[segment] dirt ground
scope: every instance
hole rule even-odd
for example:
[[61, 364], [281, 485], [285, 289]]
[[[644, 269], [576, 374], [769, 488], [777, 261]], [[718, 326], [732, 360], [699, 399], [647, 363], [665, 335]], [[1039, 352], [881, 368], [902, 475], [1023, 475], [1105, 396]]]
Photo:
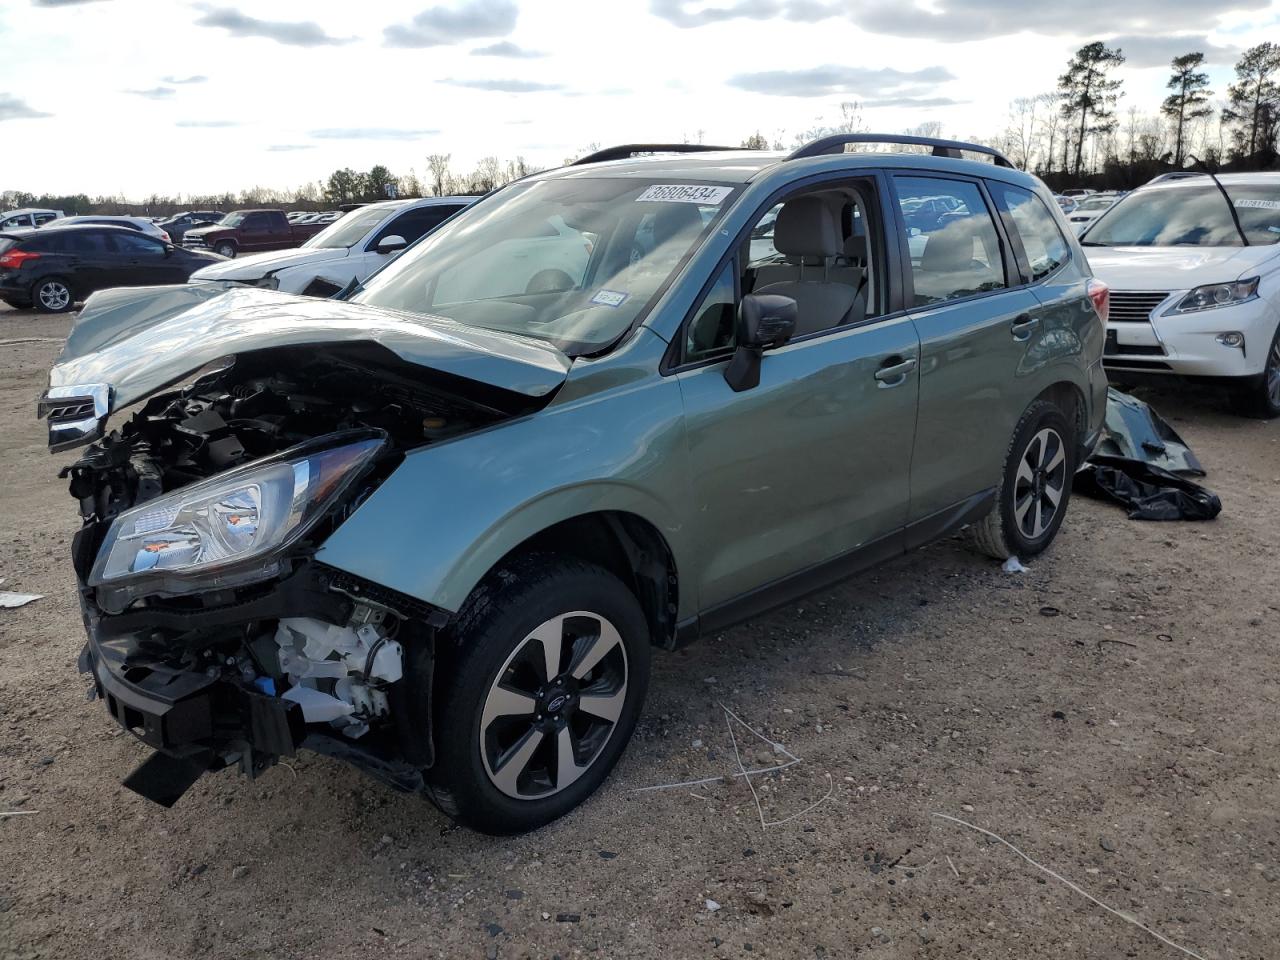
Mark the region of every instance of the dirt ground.
[[[497, 840], [456, 828], [419, 797], [396, 794], [341, 764], [308, 754], [252, 783], [231, 774], [208, 775], [171, 811], [151, 805], [119, 785], [146, 750], [116, 728], [74, 668], [83, 641], [67, 552], [78, 518], [56, 470], [73, 455], [48, 456], [33, 406], [69, 321], [4, 310], [0, 315], [0, 573], [7, 589], [47, 595], [27, 608], [0, 611], [0, 811], [32, 811], [0, 819], [0, 958], [58, 958], [675, 957], [1172, 958], [1186, 955], [1101, 908], [987, 837], [933, 814], [948, 814], [994, 832], [1105, 903], [1204, 958], [1269, 960], [1280, 955], [1280, 563], [1280, 425], [1234, 419], [1211, 391], [1146, 392], [1204, 461], [1225, 511], [1213, 524], [1137, 523], [1113, 506], [1076, 498], [1058, 543], [1025, 574], [1009, 574], [950, 539], [675, 655], [659, 655], [642, 725], [614, 776], [582, 809], [531, 836]], [[641, 787], [728, 774], [737, 769], [722, 703], [803, 762], [753, 780], [762, 814], [742, 778], [654, 792]], [[781, 762], [764, 742], [737, 726], [744, 761], [757, 767]]]

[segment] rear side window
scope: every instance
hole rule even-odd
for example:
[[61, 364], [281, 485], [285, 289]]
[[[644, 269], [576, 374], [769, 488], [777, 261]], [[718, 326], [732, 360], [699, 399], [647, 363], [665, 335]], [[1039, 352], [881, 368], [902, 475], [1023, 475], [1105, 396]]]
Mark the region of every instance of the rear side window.
[[69, 252], [79, 254], [101, 254], [107, 252], [106, 236], [101, 232], [95, 231], [79, 231], [65, 235]]
[[1054, 217], [1039, 197], [1029, 191], [999, 182], [989, 181], [988, 186], [999, 208], [1006, 214], [1021, 241], [1029, 265], [1032, 282], [1045, 278], [1070, 258], [1070, 249]]
[[375, 248], [382, 239], [389, 236], [400, 236], [410, 245], [457, 211], [459, 206], [429, 206], [411, 210], [396, 217], [379, 231], [373, 240], [370, 249]]
[[911, 275], [914, 292], [914, 306], [924, 306], [986, 293], [1006, 286], [999, 236], [991, 213], [976, 183], [949, 179], [903, 176], [894, 178], [910, 253]]

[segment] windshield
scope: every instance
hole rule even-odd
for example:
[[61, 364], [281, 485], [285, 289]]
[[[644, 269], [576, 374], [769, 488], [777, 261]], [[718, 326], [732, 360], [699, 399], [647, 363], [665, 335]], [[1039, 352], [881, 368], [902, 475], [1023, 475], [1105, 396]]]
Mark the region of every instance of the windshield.
[[[1088, 231], [1083, 242], [1087, 246], [1242, 246], [1241, 241], [1222, 193], [1206, 178], [1206, 182], [1134, 192], [1120, 201]], [[1250, 245], [1276, 244], [1280, 239], [1280, 182], [1276, 186], [1224, 184]]]
[[[354, 245], [400, 206], [378, 206], [372, 207], [357, 208], [334, 222], [302, 244], [306, 248], [346, 249]], [[305, 219], [300, 217], [295, 223]]]
[[245, 218], [245, 214], [241, 213], [230, 213], [223, 217], [218, 223], [219, 226], [233, 227], [239, 226]]
[[1107, 209], [1115, 203], [1114, 198], [1098, 198], [1085, 200], [1078, 204], [1077, 211], [1097, 211]]
[[656, 182], [627, 178], [573, 178], [515, 184], [460, 214], [368, 280], [366, 288], [351, 298], [355, 302], [444, 317], [464, 324], [547, 340], [571, 356], [596, 351], [612, 343], [640, 317], [723, 212], [736, 188], [724, 185]]

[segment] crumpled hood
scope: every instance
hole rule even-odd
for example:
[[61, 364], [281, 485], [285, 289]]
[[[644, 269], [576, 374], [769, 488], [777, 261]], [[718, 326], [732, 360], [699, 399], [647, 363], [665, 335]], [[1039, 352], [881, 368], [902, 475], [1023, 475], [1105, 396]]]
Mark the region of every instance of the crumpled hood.
[[235, 229], [234, 227], [230, 227], [215, 223], [202, 226], [189, 228], [184, 234], [184, 238], [204, 236], [216, 232], [221, 232]]
[[445, 318], [392, 311], [369, 306], [285, 294], [253, 287], [225, 289], [211, 283], [161, 287], [119, 288], [94, 294], [81, 312], [49, 377], [49, 396], [88, 396], [92, 387], [106, 387], [110, 398], [106, 413], [120, 409], [177, 382], [213, 362], [240, 353], [277, 347], [365, 342], [381, 345], [403, 360], [532, 398], [544, 397], [562, 385], [572, 361], [553, 346], [535, 340], [458, 324]]
[[276, 271], [294, 266], [315, 265], [348, 257], [348, 248], [292, 248], [292, 249], [244, 255], [204, 267], [192, 274], [192, 279], [203, 280], [251, 281], [258, 280]]
[[1280, 247], [1255, 245], [1243, 247], [1085, 247], [1086, 256], [1094, 274], [1114, 290], [1179, 291], [1205, 284], [1221, 283], [1254, 275], [1261, 264], [1280, 255]]

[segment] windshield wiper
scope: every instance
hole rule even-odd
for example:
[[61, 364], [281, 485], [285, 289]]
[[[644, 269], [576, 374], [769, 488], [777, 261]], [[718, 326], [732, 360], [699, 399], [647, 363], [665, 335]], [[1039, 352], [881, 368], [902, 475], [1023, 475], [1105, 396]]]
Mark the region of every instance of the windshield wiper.
[[1241, 239], [1243, 246], [1249, 246], [1250, 242], [1242, 226], [1234, 205], [1224, 186], [1214, 173], [1200, 160], [1193, 156], [1189, 156], [1202, 171], [1210, 177], [1227, 204], [1234, 226]]

